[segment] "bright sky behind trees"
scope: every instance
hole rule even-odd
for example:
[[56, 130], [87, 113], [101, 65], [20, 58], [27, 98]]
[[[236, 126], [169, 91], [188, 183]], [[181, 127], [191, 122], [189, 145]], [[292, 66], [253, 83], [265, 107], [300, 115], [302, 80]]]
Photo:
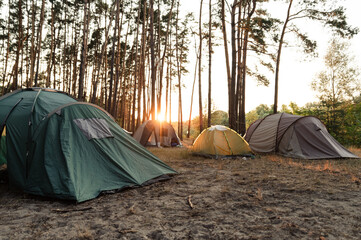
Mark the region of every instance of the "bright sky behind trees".
[[[287, 47], [283, 49], [281, 62], [279, 92], [279, 110], [283, 103], [287, 105], [291, 102], [295, 102], [297, 105], [302, 106], [309, 102], [318, 101], [316, 97], [316, 93], [312, 91], [310, 84], [317, 74], [324, 69], [324, 55], [329, 45], [328, 41], [332, 38], [331, 32], [321, 26], [310, 21], [300, 20], [298, 24], [307, 28], [309, 33], [310, 38], [317, 41], [318, 47], [317, 49], [318, 57], [313, 57], [307, 56], [303, 53], [301, 48], [295, 47]], [[216, 42], [220, 45], [214, 48], [214, 52], [212, 64], [212, 97], [214, 105], [212, 109], [222, 110], [227, 112], [228, 106], [226, 71], [223, 44], [221, 39]], [[268, 87], [262, 86], [257, 86], [257, 82], [250, 77], [247, 78], [246, 89], [246, 113], [261, 104], [265, 104], [269, 105], [273, 104], [274, 92], [274, 74], [267, 74], [270, 84]], [[184, 90], [183, 105], [185, 116], [188, 116], [192, 86], [194, 75], [195, 53], [194, 46], [191, 46], [189, 56], [190, 62], [188, 66], [189, 73], [183, 77], [183, 82], [186, 87]], [[346, 8], [347, 20], [352, 27], [357, 27], [361, 30], [361, 18], [359, 12], [361, 8], [361, 0], [345, 0], [338, 3]], [[351, 45], [350, 49], [352, 54], [355, 55], [355, 62], [361, 69], [361, 33], [360, 33], [350, 40]], [[195, 19], [198, 19], [199, 5], [200, 0], [187, 0], [181, 2], [181, 9], [185, 15], [188, 12], [194, 12]], [[273, 3], [272, 16], [284, 19], [287, 9], [287, 5]], [[208, 53], [204, 50], [202, 79], [208, 79]], [[196, 86], [195, 91], [192, 118], [198, 114], [198, 91]], [[208, 21], [208, 1], [204, 1], [203, 14], [203, 22]], [[203, 103], [207, 102], [206, 100], [208, 88], [206, 80], [204, 81], [202, 90], [204, 99]], [[292, 40], [291, 35], [287, 35], [286, 39], [291, 42]], [[219, 37], [221, 34], [220, 30], [216, 30]], [[172, 109], [177, 109], [176, 104]], [[229, 31], [230, 27], [229, 25], [227, 30]]]

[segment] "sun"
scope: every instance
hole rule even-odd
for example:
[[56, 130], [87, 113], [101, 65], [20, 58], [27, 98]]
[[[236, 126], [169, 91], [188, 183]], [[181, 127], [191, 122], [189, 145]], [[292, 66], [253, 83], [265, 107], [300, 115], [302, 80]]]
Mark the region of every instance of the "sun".
[[166, 121], [165, 116], [165, 114], [162, 110], [162, 112], [156, 115], [156, 119], [159, 121], [164, 122], [162, 121]]

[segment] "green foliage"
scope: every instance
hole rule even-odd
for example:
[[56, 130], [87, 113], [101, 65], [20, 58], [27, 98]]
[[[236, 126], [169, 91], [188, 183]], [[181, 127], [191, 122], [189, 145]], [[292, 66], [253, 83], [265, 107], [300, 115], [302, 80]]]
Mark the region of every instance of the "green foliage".
[[314, 115], [320, 118], [324, 123], [332, 136], [334, 136], [341, 144], [348, 145], [361, 146], [361, 136], [360, 132], [361, 124], [361, 113], [360, 96], [356, 96], [361, 90], [359, 75], [359, 69], [352, 67], [352, 57], [348, 50], [348, 44], [337, 40], [333, 39], [327, 52], [325, 58], [325, 63], [326, 69], [318, 74], [317, 78], [312, 83], [312, 89], [318, 92], [318, 96], [320, 103], [316, 104], [311, 108], [309, 105], [300, 112], [304, 115]]
[[358, 69], [352, 66], [353, 57], [351, 55], [348, 51], [348, 44], [340, 41], [336, 39], [330, 41], [330, 45], [324, 59], [325, 59], [325, 63], [326, 69], [318, 74], [317, 78], [313, 81], [311, 85], [313, 90], [319, 92], [318, 98], [326, 104], [332, 107], [336, 104], [343, 101], [349, 100], [353, 98], [355, 94], [361, 90], [359, 78], [360, 74]]
[[[228, 126], [228, 121], [229, 123], [228, 117], [228, 113], [220, 110], [217, 110], [212, 112], [211, 119], [211, 125], [221, 125], [229, 127]], [[192, 119], [191, 123], [190, 138], [196, 138], [199, 134], [199, 116], [198, 116], [193, 119]], [[187, 121], [183, 123], [183, 133], [185, 137], [187, 135], [188, 127], [188, 121]], [[203, 122], [206, 122], [208, 118], [207, 114], [203, 114]], [[173, 125], [177, 133], [177, 128], [178, 126]]]
[[338, 141], [342, 144], [346, 146], [354, 146], [361, 147], [361, 103], [355, 103], [348, 101], [350, 102], [341, 102], [336, 105], [335, 109], [332, 109], [326, 102], [312, 103], [306, 104], [306, 106], [299, 109], [298, 114], [303, 115], [311, 115], [317, 117], [324, 123], [328, 130], [331, 135]]
[[260, 105], [256, 107], [257, 108], [251, 111], [246, 114], [246, 128], [247, 128], [255, 121], [259, 119], [261, 119], [268, 115], [273, 113], [273, 106], [269, 106], [265, 104], [260, 104]]

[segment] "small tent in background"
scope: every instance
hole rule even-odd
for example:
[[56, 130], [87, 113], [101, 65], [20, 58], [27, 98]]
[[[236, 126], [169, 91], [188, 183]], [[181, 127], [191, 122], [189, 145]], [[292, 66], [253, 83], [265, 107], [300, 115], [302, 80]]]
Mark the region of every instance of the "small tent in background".
[[248, 128], [245, 138], [254, 152], [261, 153], [270, 153], [274, 152], [287, 157], [306, 159], [319, 159], [342, 158], [359, 158], [345, 148], [330, 135], [322, 122], [318, 118], [310, 116], [301, 116], [284, 113], [279, 113], [266, 116], [265, 118], [257, 120]]
[[217, 126], [212, 126], [202, 131], [202, 133], [198, 136], [194, 142], [192, 147], [192, 151], [194, 154], [201, 155], [218, 158], [219, 157], [239, 156], [241, 155], [248, 156], [252, 154], [252, 152], [248, 144], [238, 133], [233, 130], [221, 125], [215, 125]]
[[120, 189], [125, 187], [140, 186], [176, 172], [143, 147], [120, 127], [105, 110], [93, 104], [78, 102], [65, 94], [51, 89], [31, 88], [32, 89], [17, 90], [0, 98], [0, 126], [6, 126], [6, 157], [9, 179], [9, 185], [30, 194], [74, 200], [81, 202], [97, 197], [102, 191]]
[[181, 143], [172, 125], [166, 122], [159, 121], [153, 120], [149, 120], [141, 124], [134, 133], [133, 136], [138, 142], [144, 146], [154, 146], [161, 147], [159, 146], [168, 147], [173, 147], [181, 145]]

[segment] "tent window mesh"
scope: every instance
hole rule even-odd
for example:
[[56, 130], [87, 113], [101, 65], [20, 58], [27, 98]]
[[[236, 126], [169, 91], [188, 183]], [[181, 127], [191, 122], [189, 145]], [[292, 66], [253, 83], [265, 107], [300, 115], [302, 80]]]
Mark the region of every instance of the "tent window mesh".
[[108, 124], [105, 119], [102, 119], [92, 118], [90, 119], [75, 119], [73, 120], [74, 122], [77, 126], [87, 138], [88, 140], [95, 139], [100, 139], [105, 138], [114, 137], [109, 128]]

